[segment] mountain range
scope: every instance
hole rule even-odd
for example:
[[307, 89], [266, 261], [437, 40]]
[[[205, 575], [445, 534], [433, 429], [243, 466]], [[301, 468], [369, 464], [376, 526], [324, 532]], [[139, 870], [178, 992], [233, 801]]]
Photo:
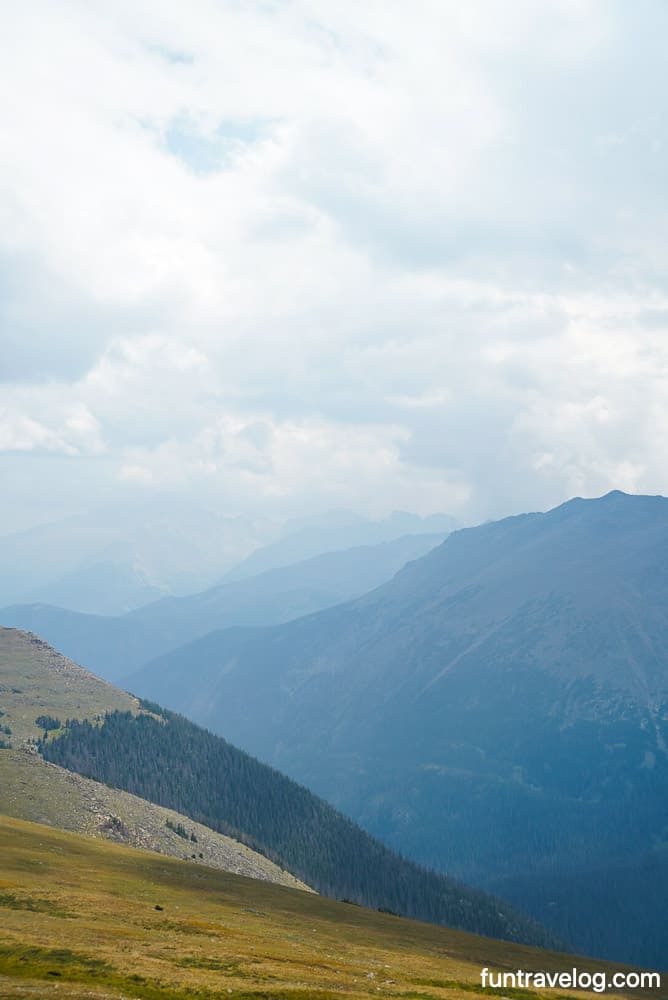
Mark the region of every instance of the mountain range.
[[[613, 493], [596, 500], [573, 500], [544, 514], [527, 514], [443, 535], [418, 535], [312, 556], [302, 562], [247, 574], [318, 541], [317, 523], [293, 526], [298, 546], [268, 545], [215, 585], [191, 596], [162, 598], [119, 617], [91, 616], [42, 605], [5, 608], [0, 622], [38, 630], [70, 655], [135, 692], [193, 719], [304, 784], [409, 859], [496, 894], [549, 928], [561, 940], [591, 954], [660, 966], [668, 953], [668, 934], [662, 914], [668, 891], [668, 808], [664, 793], [668, 776], [668, 500]], [[99, 729], [73, 723], [66, 739], [53, 744], [68, 766], [187, 814], [189, 797], [161, 798], [152, 781], [152, 754], [125, 761], [126, 771], [149, 783], [126, 785], [113, 770], [127, 748], [148, 745], [165, 761], [148, 729], [138, 741], [137, 721], [120, 719]], [[191, 740], [185, 719], [171, 717], [172, 743]], [[329, 520], [344, 534], [330, 536], [330, 545], [360, 524], [339, 514]], [[200, 809], [193, 820], [220, 822]], [[111, 770], [95, 771], [107, 757]]]
[[92, 510], [0, 537], [0, 603], [47, 602], [73, 610], [96, 614], [121, 614], [166, 593], [187, 593], [206, 587], [255, 549], [276, 537], [277, 526], [245, 516], [230, 516], [197, 507], [178, 498], [166, 498]]
[[7, 626], [35, 631], [68, 656], [110, 681], [117, 681], [161, 653], [213, 630], [238, 625], [270, 625], [286, 621], [358, 596], [387, 581], [408, 562], [423, 555], [442, 540], [443, 535], [413, 534], [384, 542], [321, 554], [292, 565], [265, 571], [253, 577], [224, 582], [192, 596], [163, 598], [122, 616], [106, 616], [83, 614], [43, 603], [11, 606], [0, 610], [0, 621]]
[[378, 521], [342, 510], [285, 522], [243, 514], [230, 515], [194, 505], [176, 496], [164, 496], [141, 502], [94, 509], [0, 537], [0, 604], [48, 604], [93, 615], [120, 615], [167, 595], [180, 596], [202, 591], [224, 580], [231, 581], [301, 561], [325, 552], [390, 541], [409, 534], [446, 534], [455, 524], [446, 514], [425, 517], [400, 511]]
[[[126, 687], [186, 714], [309, 786], [409, 857], [505, 895], [580, 948], [596, 954], [665, 966], [668, 947], [665, 900], [655, 889], [667, 884], [668, 842], [668, 499], [611, 493], [597, 500], [576, 499], [544, 514], [527, 514], [459, 531], [369, 595], [282, 625], [266, 628], [236, 628], [215, 632], [160, 657], [126, 681]], [[582, 885], [596, 885], [598, 904], [593, 913], [580, 899]]]
[[347, 511], [332, 511], [326, 514], [288, 522], [284, 530], [284, 535], [275, 541], [259, 548], [226, 573], [222, 582], [228, 582], [256, 576], [269, 570], [304, 561], [325, 553], [361, 547], [376, 546], [413, 535], [431, 535], [443, 537], [457, 527], [457, 522], [452, 516], [444, 514], [434, 514], [423, 517], [404, 511], [396, 511], [384, 519], [374, 521]]

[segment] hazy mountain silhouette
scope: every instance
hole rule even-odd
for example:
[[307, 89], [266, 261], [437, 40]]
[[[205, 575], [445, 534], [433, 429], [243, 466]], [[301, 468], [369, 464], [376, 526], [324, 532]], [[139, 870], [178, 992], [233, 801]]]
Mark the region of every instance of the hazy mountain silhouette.
[[[194, 506], [182, 500], [165, 496], [147, 502], [105, 507], [75, 515], [0, 538], [0, 602], [5, 604], [44, 602], [61, 604], [71, 609], [100, 614], [116, 613], [153, 599], [161, 592], [184, 594], [213, 584], [224, 572], [277, 534], [276, 527], [242, 516], [228, 516]], [[101, 564], [114, 567], [90, 580], [92, 569]], [[148, 586], [154, 589], [137, 599], [137, 590]]]
[[222, 582], [228, 582], [250, 577], [266, 571], [299, 562], [330, 551], [338, 551], [355, 547], [375, 545], [409, 535], [439, 534], [443, 537], [456, 527], [456, 520], [448, 514], [435, 514], [424, 517], [408, 512], [396, 511], [385, 519], [374, 521], [348, 511], [333, 511], [324, 514], [289, 522], [282, 537], [254, 552], [226, 574]]
[[[167, 595], [182, 596], [299, 562], [327, 552], [391, 541], [410, 534], [447, 534], [455, 524], [453, 518], [439, 514], [424, 517], [399, 511], [379, 522], [347, 511], [336, 511], [284, 523], [242, 515], [227, 515], [193, 505], [177, 497], [163, 496], [139, 503], [103, 507], [0, 537], [0, 604], [47, 604], [93, 615], [120, 615]], [[326, 605], [322, 602], [299, 609], [298, 614]], [[287, 620], [280, 616], [272, 621]]]
[[33, 589], [25, 598], [26, 604], [46, 604], [88, 614], [121, 615], [165, 596], [167, 588], [152, 584], [142, 569], [131, 564], [106, 560], [78, 568], [57, 579]]
[[182, 641], [192, 636], [204, 634], [218, 628], [239, 625], [268, 625], [281, 623], [362, 595], [387, 581], [408, 562], [422, 556], [443, 540], [443, 534], [411, 535], [374, 545], [365, 545], [321, 554], [291, 565], [221, 583], [200, 593], [181, 598], [165, 598], [131, 612], [128, 618], [151, 626], [162, 635], [179, 637]]
[[268, 625], [287, 621], [358, 596], [388, 580], [409, 561], [423, 555], [442, 540], [443, 535], [411, 535], [388, 542], [323, 554], [293, 565], [269, 571], [252, 578], [221, 584], [188, 597], [162, 599], [121, 617], [107, 617], [73, 612], [41, 603], [10, 606], [0, 610], [0, 621], [7, 626], [29, 629], [38, 633], [68, 656], [109, 680], [116, 681], [163, 652], [214, 629], [236, 625]]

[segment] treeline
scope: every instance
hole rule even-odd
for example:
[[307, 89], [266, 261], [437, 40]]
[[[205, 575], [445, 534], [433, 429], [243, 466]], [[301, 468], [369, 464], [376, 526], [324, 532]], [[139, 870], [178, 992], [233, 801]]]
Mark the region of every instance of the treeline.
[[430, 922], [457, 927], [485, 935], [549, 947], [558, 944], [547, 931], [506, 904], [400, 857], [303, 787], [181, 716], [160, 709], [161, 720], [147, 714], [115, 713], [106, 716], [102, 725], [73, 721], [62, 735], [40, 745], [41, 754], [48, 760], [76, 772], [123, 789], [178, 812], [241, 841], [270, 858], [324, 895]]

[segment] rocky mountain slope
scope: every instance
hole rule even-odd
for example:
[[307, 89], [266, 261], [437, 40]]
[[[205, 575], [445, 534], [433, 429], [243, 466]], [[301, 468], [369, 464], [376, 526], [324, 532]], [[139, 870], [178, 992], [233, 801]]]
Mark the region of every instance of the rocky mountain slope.
[[308, 888], [291, 874], [243, 844], [194, 821], [181, 813], [158, 806], [139, 797], [82, 776], [45, 761], [36, 753], [24, 749], [0, 751], [0, 814], [11, 816], [179, 858], [193, 864], [221, 870], [296, 888]]

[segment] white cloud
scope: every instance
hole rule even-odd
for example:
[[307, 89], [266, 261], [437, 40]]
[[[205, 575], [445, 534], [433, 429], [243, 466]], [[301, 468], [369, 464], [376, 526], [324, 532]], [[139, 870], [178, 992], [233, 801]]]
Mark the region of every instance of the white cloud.
[[151, 484], [154, 480], [151, 470], [141, 465], [122, 465], [119, 471], [119, 479], [126, 482], [132, 482], [142, 484]]
[[[660, 3], [632, 7], [595, 0], [420, 2], [414, 4], [315, 0], [278, 4], [120, 2], [113, 4], [38, 0], [13, 10], [3, 26], [0, 126], [0, 310], [2, 345], [0, 448], [79, 458], [104, 455], [115, 481], [141, 488], [210, 489], [226, 502], [318, 506], [345, 504], [374, 512], [404, 505], [425, 512], [445, 507], [474, 520], [616, 486], [668, 492], [663, 458], [668, 384], [665, 179], [668, 137], [661, 107], [667, 77], [660, 41], [668, 16]], [[52, 459], [49, 477], [70, 475]]]
[[49, 423], [35, 419], [19, 407], [0, 408], [0, 452], [40, 452], [59, 453], [66, 456], [92, 455], [101, 453], [104, 449], [97, 420], [84, 404], [78, 402], [71, 405], [62, 405], [58, 420], [53, 421], [53, 411], [49, 411]]

